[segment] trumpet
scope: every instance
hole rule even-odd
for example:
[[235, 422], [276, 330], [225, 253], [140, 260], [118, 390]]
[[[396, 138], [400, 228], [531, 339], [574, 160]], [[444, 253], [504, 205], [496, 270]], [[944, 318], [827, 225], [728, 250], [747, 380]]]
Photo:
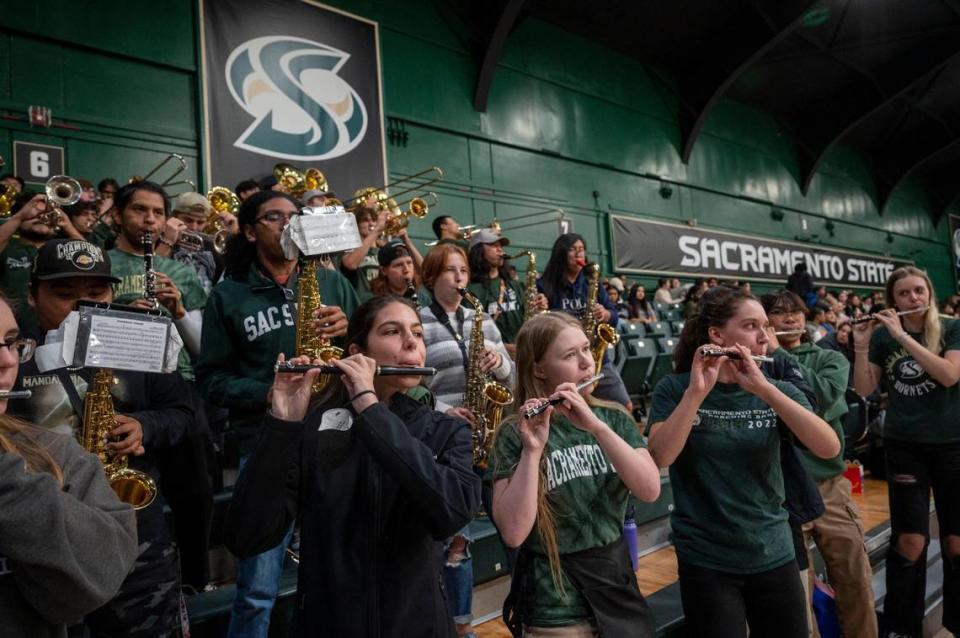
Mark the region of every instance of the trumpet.
[[[715, 357], [726, 356], [732, 359], [741, 359], [740, 351], [730, 348], [724, 348], [717, 346], [702, 346], [699, 350], [701, 357]], [[759, 363], [773, 362], [774, 358], [769, 356], [761, 355], [749, 355], [753, 360]]]
[[185, 230], [181, 230], [176, 246], [184, 250], [191, 252], [199, 252], [205, 249], [206, 242], [210, 242], [214, 251], [218, 254], [225, 254], [228, 238], [228, 234], [226, 230], [221, 230], [214, 234]]
[[[849, 324], [854, 325], [864, 323], [877, 319], [879, 313], [873, 313], [850, 319]], [[902, 316], [924, 312], [929, 309], [929, 305], [924, 307], [916, 308], [908, 310], [896, 312], [896, 316]]]
[[[380, 366], [377, 366], [375, 373], [378, 376], [434, 376], [437, 371], [434, 367], [381, 366]], [[279, 362], [274, 367], [274, 371], [278, 373], [304, 373], [314, 369], [319, 369], [323, 375], [329, 374], [334, 375], [340, 375], [344, 372], [339, 368], [331, 365], [299, 365], [286, 362]]]
[[47, 210], [44, 216], [44, 223], [53, 231], [59, 230], [58, 221], [62, 207], [73, 205], [79, 201], [82, 193], [82, 188], [76, 179], [63, 175], [57, 175], [50, 178], [45, 185], [45, 192], [48, 204]]
[[[414, 217], [418, 219], [422, 219], [426, 217], [429, 211], [429, 207], [436, 204], [438, 198], [435, 193], [429, 192], [423, 197], [414, 197], [409, 202], [409, 208], [405, 211], [402, 210], [387, 217], [384, 229], [381, 233], [384, 236], [396, 235], [408, 227], [409, 223], [410, 217]], [[428, 202], [429, 198], [433, 203]]]

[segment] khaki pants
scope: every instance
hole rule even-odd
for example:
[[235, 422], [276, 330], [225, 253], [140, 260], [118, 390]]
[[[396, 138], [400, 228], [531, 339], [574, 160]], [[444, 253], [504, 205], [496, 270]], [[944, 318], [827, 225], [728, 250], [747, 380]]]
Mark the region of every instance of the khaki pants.
[[[851, 483], [841, 475], [817, 483], [826, 510], [820, 518], [803, 526], [805, 544], [809, 545], [810, 537], [814, 540], [826, 565], [829, 582], [836, 594], [836, 601], [844, 638], [876, 638], [878, 630], [874, 606], [874, 596], [872, 588], [872, 572], [865, 549], [862, 522], [851, 497]], [[814, 569], [809, 569], [811, 592]], [[812, 627], [813, 635], [818, 635], [814, 623]]]

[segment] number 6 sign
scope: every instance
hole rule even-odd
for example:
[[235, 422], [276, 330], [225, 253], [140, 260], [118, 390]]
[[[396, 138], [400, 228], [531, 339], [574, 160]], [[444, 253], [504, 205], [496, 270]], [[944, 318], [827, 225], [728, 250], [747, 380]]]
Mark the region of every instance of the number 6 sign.
[[14, 141], [13, 146], [14, 153], [13, 172], [29, 183], [45, 183], [51, 176], [64, 174], [64, 149], [60, 146], [47, 145], [30, 142]]

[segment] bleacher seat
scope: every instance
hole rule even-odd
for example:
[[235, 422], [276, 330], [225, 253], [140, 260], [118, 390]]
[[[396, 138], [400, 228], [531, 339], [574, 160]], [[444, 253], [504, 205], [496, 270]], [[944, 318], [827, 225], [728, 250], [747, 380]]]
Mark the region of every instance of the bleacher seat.
[[679, 321], [682, 317], [682, 313], [674, 308], [667, 308], [658, 312], [660, 321], [667, 322]]
[[647, 336], [667, 336], [669, 333], [669, 325], [662, 322], [652, 322], [645, 324], [644, 323]]
[[654, 362], [649, 376], [648, 383], [651, 389], [655, 388], [657, 382], [665, 376], [673, 371], [673, 353], [678, 340], [674, 337], [661, 337], [658, 341], [658, 353]]
[[644, 335], [646, 332], [644, 324], [639, 322], [629, 322], [622, 319], [618, 324], [618, 330], [621, 334], [630, 335]]
[[626, 343], [627, 355], [620, 373], [628, 393], [632, 399], [641, 398], [650, 390], [647, 384], [653, 362], [656, 358], [658, 350], [655, 340], [651, 338], [635, 338]]
[[682, 320], [676, 321], [670, 321], [671, 335], [677, 338], [681, 333], [686, 322]]

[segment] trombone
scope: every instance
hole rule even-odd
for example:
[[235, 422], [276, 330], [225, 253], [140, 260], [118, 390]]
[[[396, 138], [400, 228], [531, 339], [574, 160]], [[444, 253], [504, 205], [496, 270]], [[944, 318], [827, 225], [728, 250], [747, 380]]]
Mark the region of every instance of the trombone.
[[158, 182], [161, 187], [167, 189], [171, 188], [175, 186], [186, 185], [190, 186], [193, 191], [196, 191], [196, 185], [192, 180], [184, 179], [174, 181], [174, 179], [187, 170], [187, 165], [183, 156], [176, 153], [170, 153], [167, 157], [162, 160], [144, 176], [136, 175], [130, 177], [128, 183], [135, 183], [148, 180], [170, 161], [175, 160], [178, 165], [173, 173], [164, 181]]
[[[397, 196], [420, 190], [443, 179], [443, 172], [441, 168], [434, 166], [417, 173], [406, 176], [377, 188], [369, 187], [358, 190], [353, 197], [343, 202], [344, 206], [350, 206], [359, 201], [365, 199], [374, 193], [378, 201], [378, 209], [382, 210], [387, 204], [387, 200], [391, 197], [396, 198]], [[403, 189], [388, 196], [386, 191], [394, 186], [415, 180], [432, 172], [435, 176], [408, 188]]]

